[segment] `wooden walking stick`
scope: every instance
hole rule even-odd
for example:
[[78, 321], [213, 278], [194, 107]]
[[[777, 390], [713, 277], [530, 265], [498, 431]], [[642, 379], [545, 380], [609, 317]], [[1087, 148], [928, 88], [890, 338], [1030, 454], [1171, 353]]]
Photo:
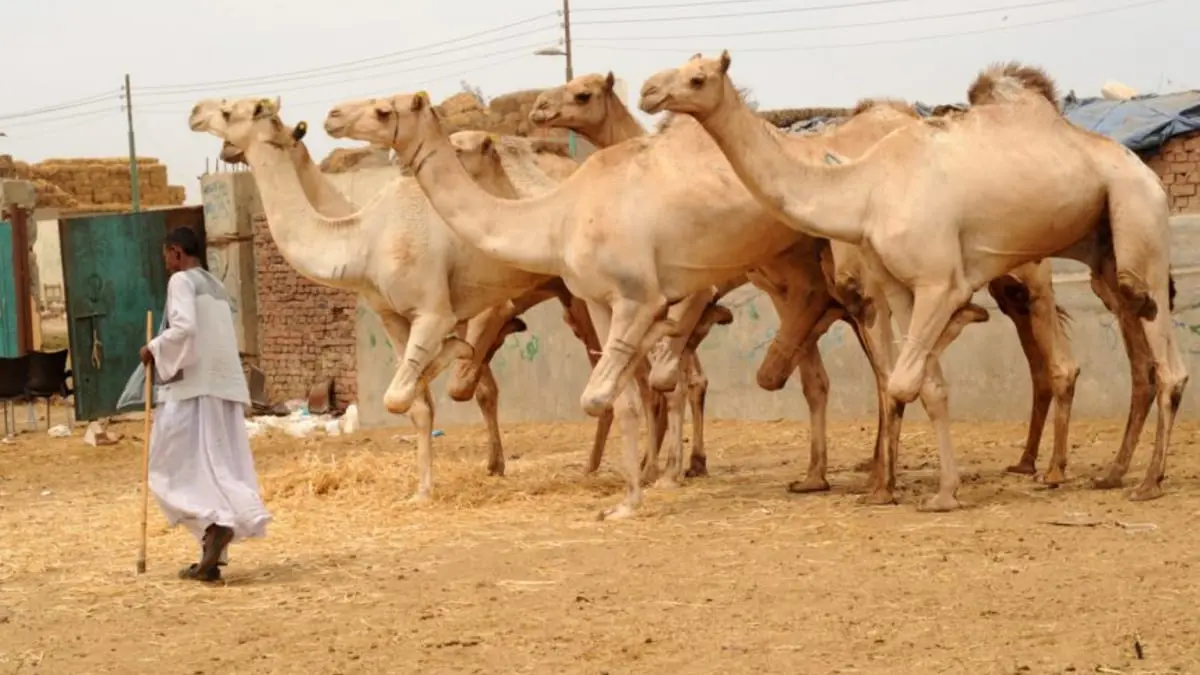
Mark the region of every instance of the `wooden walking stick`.
[[[146, 364], [145, 366], [143, 455], [142, 460], [141, 490], [142, 496], [140, 530], [140, 544], [136, 567], [137, 573], [141, 574], [146, 571], [147, 529], [148, 507], [148, 475], [150, 446], [153, 368], [153, 364]], [[152, 311], [147, 311], [146, 318], [146, 345], [153, 339]]]

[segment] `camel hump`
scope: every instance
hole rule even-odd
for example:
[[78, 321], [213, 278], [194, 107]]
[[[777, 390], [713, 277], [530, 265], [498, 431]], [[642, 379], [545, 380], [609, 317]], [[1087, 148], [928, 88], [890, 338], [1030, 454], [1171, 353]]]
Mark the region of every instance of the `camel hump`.
[[919, 118], [920, 116], [913, 108], [910, 104], [903, 100], [888, 98], [866, 98], [858, 101], [851, 114], [852, 117], [862, 114], [871, 110], [885, 108], [910, 117]]
[[1030, 93], [1044, 98], [1057, 108], [1059, 99], [1054, 81], [1045, 71], [1037, 67], [1024, 65], [1014, 61], [990, 66], [981, 72], [968, 90], [968, 101], [972, 106], [993, 103], [1011, 103], [1022, 99]]

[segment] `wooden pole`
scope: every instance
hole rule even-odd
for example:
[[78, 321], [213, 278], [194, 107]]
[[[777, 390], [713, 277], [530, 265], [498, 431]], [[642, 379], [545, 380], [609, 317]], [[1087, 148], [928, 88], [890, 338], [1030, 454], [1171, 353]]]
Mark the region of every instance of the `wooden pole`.
[[[140, 543], [136, 569], [138, 574], [145, 573], [146, 565], [148, 505], [148, 476], [150, 447], [153, 369], [153, 364], [147, 364], [145, 368], [144, 403], [144, 422], [141, 488], [142, 497], [140, 527]], [[153, 339], [152, 311], [148, 310], [146, 316], [146, 345]]]

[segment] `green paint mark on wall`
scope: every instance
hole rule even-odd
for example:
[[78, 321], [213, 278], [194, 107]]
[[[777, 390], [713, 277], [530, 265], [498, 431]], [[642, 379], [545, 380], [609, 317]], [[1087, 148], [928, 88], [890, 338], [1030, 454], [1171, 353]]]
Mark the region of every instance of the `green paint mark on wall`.
[[757, 310], [755, 302], [751, 301], [747, 306], [747, 312], [750, 318], [755, 321], [759, 320], [760, 316]]
[[523, 349], [521, 355], [524, 360], [531, 361], [535, 358], [539, 350], [539, 341], [537, 335], [531, 335], [525, 344]]
[[369, 346], [372, 348], [376, 347], [377, 342], [375, 334], [372, 331], [369, 335]]

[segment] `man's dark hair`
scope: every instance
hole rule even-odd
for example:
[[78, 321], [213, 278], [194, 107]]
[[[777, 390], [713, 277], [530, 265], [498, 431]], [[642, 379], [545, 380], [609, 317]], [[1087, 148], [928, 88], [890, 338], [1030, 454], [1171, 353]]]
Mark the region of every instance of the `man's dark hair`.
[[185, 254], [198, 260], [202, 268], [208, 269], [207, 262], [202, 255], [200, 238], [190, 227], [182, 226], [169, 231], [164, 240], [164, 246], [176, 246]]

